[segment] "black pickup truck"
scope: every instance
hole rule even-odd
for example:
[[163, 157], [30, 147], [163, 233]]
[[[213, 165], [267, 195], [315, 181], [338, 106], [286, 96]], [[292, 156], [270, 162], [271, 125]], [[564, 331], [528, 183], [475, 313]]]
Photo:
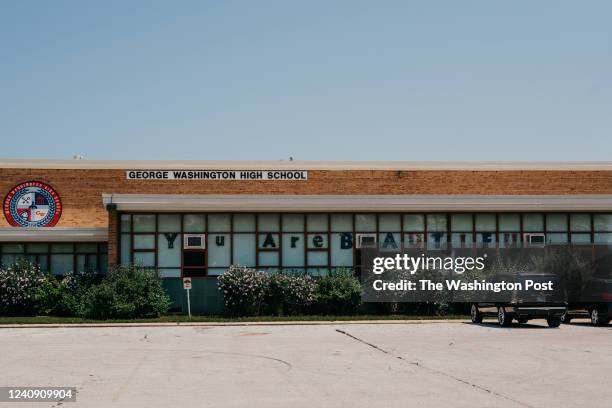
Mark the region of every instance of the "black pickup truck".
[[563, 316], [562, 322], [569, 323], [574, 318], [590, 318], [591, 322], [594, 326], [606, 325], [612, 320], [612, 279], [592, 279], [581, 285], [580, 292], [576, 299], [570, 297], [567, 311]]
[[555, 285], [559, 279], [554, 275], [531, 272], [523, 272], [512, 278], [514, 282], [521, 282], [531, 281], [543, 283], [552, 282], [552, 290], [529, 290], [513, 291], [503, 302], [498, 298], [485, 299], [483, 302], [471, 303], [471, 322], [476, 323], [481, 323], [484, 317], [496, 317], [500, 326], [509, 327], [514, 319], [521, 325], [532, 319], [545, 319], [550, 327], [558, 327], [567, 309], [563, 290]]

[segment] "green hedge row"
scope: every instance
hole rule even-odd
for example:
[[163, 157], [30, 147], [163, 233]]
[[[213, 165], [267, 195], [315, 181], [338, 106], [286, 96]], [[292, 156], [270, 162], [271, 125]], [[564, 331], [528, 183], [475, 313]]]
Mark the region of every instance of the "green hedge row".
[[85, 274], [71, 273], [58, 278], [50, 274], [43, 274], [37, 265], [22, 259], [4, 269], [0, 269], [0, 314], [11, 316], [44, 315], [63, 316], [73, 316], [96, 319], [121, 319], [157, 317], [167, 312], [171, 302], [161, 284], [161, 279], [156, 271], [135, 265], [115, 267], [104, 276]]

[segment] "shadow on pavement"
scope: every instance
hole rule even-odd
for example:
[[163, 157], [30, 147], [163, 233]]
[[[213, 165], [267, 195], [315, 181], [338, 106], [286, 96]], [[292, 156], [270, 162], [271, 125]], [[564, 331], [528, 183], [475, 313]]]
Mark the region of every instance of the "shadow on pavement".
[[529, 323], [521, 324], [513, 322], [511, 326], [507, 327], [502, 327], [496, 322], [490, 321], [492, 322], [485, 322], [476, 324], [471, 322], [465, 322], [464, 324], [491, 328], [504, 329], [549, 329], [549, 328], [544, 321], [544, 325], [533, 324]]

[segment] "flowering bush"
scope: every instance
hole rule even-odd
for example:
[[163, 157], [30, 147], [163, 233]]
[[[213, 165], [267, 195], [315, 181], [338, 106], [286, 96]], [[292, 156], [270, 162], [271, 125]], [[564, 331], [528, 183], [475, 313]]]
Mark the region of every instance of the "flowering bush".
[[39, 290], [45, 281], [45, 277], [41, 272], [39, 266], [25, 259], [18, 259], [15, 263], [0, 270], [0, 313], [7, 315], [31, 315], [36, 313]]
[[269, 282], [268, 293], [266, 297], [266, 303], [270, 312], [277, 315], [288, 314], [295, 314], [304, 313], [309, 305], [311, 305], [315, 297], [316, 283], [311, 276], [302, 274], [301, 275], [278, 273], [269, 276]]
[[231, 266], [228, 271], [219, 277], [219, 287], [223, 294], [226, 308], [231, 314], [238, 315], [258, 315], [268, 292], [269, 284], [269, 276], [264, 272], [258, 271], [249, 268], [237, 266]]
[[227, 272], [219, 277], [219, 285], [223, 294], [226, 308], [229, 313], [235, 315], [258, 315], [264, 312], [274, 314], [283, 315], [314, 313], [335, 314], [346, 314], [355, 313], [361, 305], [361, 287], [358, 280], [354, 277], [351, 271], [340, 271], [332, 275], [314, 278], [306, 274], [268, 273], [249, 268], [237, 266], [231, 266]]

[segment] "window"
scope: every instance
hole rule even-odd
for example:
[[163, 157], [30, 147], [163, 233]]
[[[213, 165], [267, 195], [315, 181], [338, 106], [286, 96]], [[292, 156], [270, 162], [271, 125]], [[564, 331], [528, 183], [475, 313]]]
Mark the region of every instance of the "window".
[[446, 214], [428, 214], [426, 218], [428, 235], [427, 233], [427, 248], [431, 250], [442, 249], [447, 249], [447, 218]]
[[92, 273], [107, 273], [107, 248], [106, 243], [70, 242], [63, 242], [61, 243], [0, 243], [0, 265], [7, 266], [21, 258], [25, 258], [39, 265], [41, 271], [61, 275], [74, 271]]
[[544, 232], [544, 219], [542, 214], [523, 214], [523, 230], [526, 232]]
[[451, 214], [451, 232], [452, 230], [451, 240], [452, 248], [471, 248], [473, 245], [473, 219], [472, 214]]
[[359, 232], [376, 232], [377, 227], [376, 226], [376, 214], [355, 214], [355, 230]]
[[[411, 250], [419, 255], [425, 251], [445, 250], [451, 243], [453, 249], [465, 249], [475, 253], [502, 248], [521, 247], [529, 236], [530, 244], [545, 245], [612, 245], [612, 213], [428, 213], [318, 213], [198, 213], [120, 214], [119, 249], [120, 260], [123, 264], [132, 262], [157, 268], [163, 277], [198, 276], [214, 276], [224, 272], [232, 263], [270, 271], [306, 271], [317, 274], [326, 273], [336, 268], [352, 268], [357, 257], [356, 235], [367, 236], [382, 250], [395, 251], [403, 249]], [[0, 262], [9, 263], [20, 257], [26, 257], [57, 273], [72, 269], [103, 270], [107, 260], [105, 244], [71, 243], [42, 243], [14, 244], [0, 244]], [[184, 234], [197, 234], [205, 236], [206, 248], [200, 248], [201, 254], [188, 256], [201, 263], [187, 269], [183, 245]]]
[[545, 239], [547, 245], [557, 245], [566, 244], [569, 242], [568, 235], [568, 218], [567, 214], [546, 214], [546, 231], [547, 231]]

